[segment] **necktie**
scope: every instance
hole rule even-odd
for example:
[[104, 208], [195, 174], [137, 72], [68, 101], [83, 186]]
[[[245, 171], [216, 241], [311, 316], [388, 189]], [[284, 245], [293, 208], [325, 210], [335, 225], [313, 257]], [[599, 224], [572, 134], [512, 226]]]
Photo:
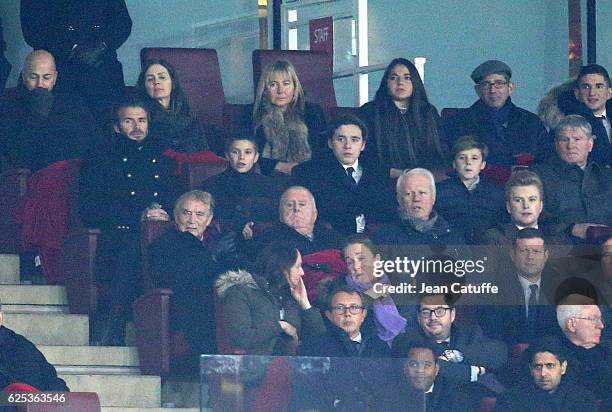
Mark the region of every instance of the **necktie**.
[[353, 167], [348, 167], [346, 170], [347, 177], [349, 182], [351, 185], [352, 186], [356, 186], [357, 184], [357, 183], [353, 176], [354, 171], [355, 171]]
[[537, 299], [538, 285], [534, 284], [533, 284], [529, 286], [530, 290], [530, 293], [528, 303], [529, 309], [537, 304]]
[[530, 290], [530, 293], [528, 301], [527, 318], [527, 338], [531, 339], [535, 337], [537, 328], [536, 321], [537, 323], [537, 297], [538, 285], [533, 284], [529, 286]]

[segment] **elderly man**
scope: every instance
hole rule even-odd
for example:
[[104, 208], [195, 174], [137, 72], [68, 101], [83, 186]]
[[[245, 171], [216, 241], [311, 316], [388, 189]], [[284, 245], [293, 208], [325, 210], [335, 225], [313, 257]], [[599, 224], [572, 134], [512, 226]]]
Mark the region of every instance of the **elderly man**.
[[475, 91], [479, 98], [471, 107], [461, 110], [454, 116], [444, 121], [444, 127], [451, 147], [459, 137], [467, 135], [475, 135], [489, 147], [490, 153], [488, 160], [489, 166], [501, 166], [505, 168], [515, 165], [524, 163], [535, 157], [539, 157], [546, 141], [547, 134], [541, 120], [534, 114], [513, 104], [510, 97], [515, 89], [515, 85], [511, 80], [512, 70], [506, 63], [496, 60], [490, 60], [481, 64], [471, 73], [471, 77], [475, 84]]
[[361, 293], [347, 286], [341, 286], [333, 290], [327, 298], [327, 307], [325, 314], [329, 322], [325, 335], [306, 337], [301, 344], [299, 352], [301, 356], [362, 357], [385, 357], [390, 355], [389, 346], [374, 333], [368, 333], [360, 328], [368, 313], [363, 297]]
[[513, 241], [510, 257], [512, 264], [506, 268], [502, 268], [495, 274], [496, 283], [499, 287], [499, 292], [496, 296], [495, 306], [484, 308], [479, 313], [480, 324], [487, 335], [493, 338], [502, 340], [510, 346], [519, 343], [526, 343], [535, 338], [551, 335], [556, 327], [556, 322], [554, 308], [554, 295], [559, 282], [559, 276], [546, 265], [549, 257], [549, 251], [543, 235], [538, 229], [527, 228], [519, 231]]
[[589, 155], [593, 148], [594, 141], [591, 126], [581, 115], [569, 115], [559, 122], [555, 130], [555, 146], [556, 154], [545, 163], [536, 167], [535, 171], [539, 174], [544, 184], [544, 202], [545, 210], [564, 226], [575, 242], [579, 243], [587, 240], [587, 231], [591, 228], [600, 228], [590, 230], [612, 230], [609, 225], [612, 221], [612, 171], [589, 159]]
[[555, 128], [563, 116], [574, 114], [581, 115], [589, 122], [596, 137], [591, 158], [601, 165], [608, 166], [612, 165], [612, 129], [610, 119], [612, 115], [612, 86], [608, 72], [604, 67], [596, 64], [590, 64], [580, 68], [578, 76], [550, 89], [540, 102], [538, 109], [539, 114], [551, 130]]
[[27, 168], [35, 172], [61, 160], [80, 158], [90, 147], [101, 142], [101, 133], [92, 115], [85, 107], [82, 101], [76, 94], [57, 92], [55, 86], [58, 76], [53, 56], [45, 50], [36, 50], [27, 55], [21, 75], [21, 81], [16, 98], [5, 100], [0, 114], [0, 148], [13, 166]]
[[465, 243], [463, 236], [454, 230], [446, 220], [433, 209], [436, 199], [436, 188], [433, 174], [425, 168], [414, 168], [403, 172], [397, 180], [396, 189], [396, 197], [399, 207], [399, 219], [391, 223], [382, 224], [373, 237], [374, 242], [378, 244], [413, 245], [443, 245], [448, 244], [455, 245]]
[[526, 351], [525, 357], [528, 361], [528, 366], [531, 377], [529, 381], [522, 385], [518, 385], [506, 392], [498, 399], [495, 410], [501, 412], [509, 411], [518, 412], [531, 412], [536, 404], [539, 411], [594, 412], [598, 410], [596, 402], [592, 393], [583, 388], [568, 382], [565, 376], [568, 366], [568, 361], [559, 342], [553, 338], [547, 338], [533, 342]]
[[[503, 342], [490, 339], [484, 335], [479, 326], [472, 324], [468, 324], [459, 326], [455, 324], [456, 310], [452, 303], [452, 297], [447, 294], [423, 294], [417, 312], [418, 330], [408, 331], [403, 335], [398, 336], [394, 342], [393, 349], [395, 356], [405, 356], [406, 348], [424, 341], [434, 346], [436, 357], [440, 358], [440, 375], [455, 383], [460, 384], [480, 381], [484, 375], [501, 367], [507, 361], [508, 351], [506, 346]], [[490, 375], [485, 378], [486, 386], [490, 381]]]
[[97, 261], [99, 281], [111, 283], [111, 327], [104, 335], [103, 343], [121, 344], [125, 318], [129, 312], [129, 305], [139, 292], [138, 288], [140, 275], [140, 219], [169, 220], [166, 210], [173, 205], [173, 191], [174, 179], [170, 160], [163, 156], [163, 147], [153, 136], [149, 137], [148, 112], [144, 103], [134, 98], [129, 98], [117, 105], [115, 112], [114, 130], [116, 134], [114, 146], [97, 148], [86, 156], [81, 169], [79, 199], [80, 217], [86, 225], [102, 229]]
[[176, 228], [169, 231], [152, 243], [149, 248], [150, 269], [156, 286], [173, 289], [171, 326], [176, 331], [182, 332], [193, 350], [198, 353], [215, 353], [216, 349], [213, 297], [213, 285], [217, 275], [227, 268], [221, 263], [229, 249], [220, 247], [212, 239], [211, 234], [207, 232], [209, 225], [213, 218], [214, 200], [209, 193], [197, 190], [186, 193], [179, 197], [174, 207], [174, 220]]
[[251, 249], [253, 255], [263, 247], [275, 240], [283, 240], [291, 243], [304, 255], [327, 249], [339, 249], [342, 240], [341, 235], [317, 222], [318, 213], [314, 197], [309, 190], [301, 186], [292, 186], [285, 190], [281, 197], [279, 207], [279, 215], [280, 221], [264, 232], [255, 235]]
[[572, 294], [563, 299], [557, 307], [557, 319], [561, 333], [561, 342], [568, 359], [568, 366], [565, 378], [570, 382], [594, 392], [596, 398], [602, 400], [601, 410], [612, 410], [612, 358], [608, 349], [599, 344], [604, 325], [599, 307], [595, 305], [592, 299], [576, 294]]

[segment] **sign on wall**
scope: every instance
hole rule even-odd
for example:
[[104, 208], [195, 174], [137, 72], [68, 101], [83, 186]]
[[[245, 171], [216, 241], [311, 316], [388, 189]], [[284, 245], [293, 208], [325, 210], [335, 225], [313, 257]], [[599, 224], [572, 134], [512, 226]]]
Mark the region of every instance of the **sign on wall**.
[[310, 50], [322, 50], [327, 52], [331, 57], [333, 62], [333, 17], [323, 17], [325, 18], [314, 19], [309, 21], [310, 43]]

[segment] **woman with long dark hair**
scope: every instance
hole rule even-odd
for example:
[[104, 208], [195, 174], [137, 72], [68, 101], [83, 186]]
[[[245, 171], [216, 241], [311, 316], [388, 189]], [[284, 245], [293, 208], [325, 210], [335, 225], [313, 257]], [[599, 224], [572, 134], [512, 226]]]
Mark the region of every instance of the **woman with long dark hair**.
[[267, 65], [264, 69], [258, 83], [253, 110], [253, 126], [261, 153], [260, 166], [264, 174], [269, 174], [273, 171], [290, 174], [293, 167], [310, 159], [314, 153], [323, 147], [325, 138], [323, 136], [326, 130], [325, 118], [319, 105], [306, 101], [303, 90], [295, 69], [291, 63], [285, 60], [279, 60]]
[[417, 70], [413, 63], [403, 58], [396, 58], [387, 67], [373, 101], [367, 103], [360, 108], [359, 115], [366, 123], [370, 134], [369, 143], [364, 155], [378, 160], [390, 173], [391, 177], [398, 177], [402, 170], [418, 167], [423, 167], [434, 170], [448, 168], [447, 153], [441, 134], [440, 118], [435, 107], [429, 103], [423, 83]]
[[191, 153], [208, 150], [208, 136], [211, 132], [205, 128], [197, 118], [191, 114], [189, 104], [184, 94], [175, 70], [171, 64], [163, 59], [154, 58], [148, 60], [144, 63], [136, 85], [137, 92], [147, 103], [149, 108], [150, 120], [157, 137], [164, 141], [167, 148], [184, 153]]
[[229, 271], [221, 275], [215, 284], [217, 294], [221, 300], [223, 308], [223, 321], [225, 332], [235, 349], [251, 354], [272, 355], [284, 355], [294, 353], [300, 336], [321, 334], [326, 330], [319, 310], [310, 304], [302, 278], [303, 274], [301, 253], [296, 249], [282, 242], [274, 242], [262, 250], [256, 260], [252, 273], [243, 270]]

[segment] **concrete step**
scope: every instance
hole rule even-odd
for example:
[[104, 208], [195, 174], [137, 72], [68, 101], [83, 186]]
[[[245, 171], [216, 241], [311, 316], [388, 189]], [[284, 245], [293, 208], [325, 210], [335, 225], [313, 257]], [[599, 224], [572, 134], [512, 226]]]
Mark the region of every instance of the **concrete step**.
[[127, 408], [159, 408], [161, 404], [161, 379], [157, 376], [136, 376], [114, 375], [79, 375], [61, 374], [60, 377], [65, 380], [71, 391], [84, 392], [97, 392], [102, 407], [118, 407], [118, 410], [127, 410]]
[[89, 334], [88, 317], [85, 315], [80, 315], [53, 313], [7, 313], [4, 317], [4, 322], [7, 327], [24, 336], [37, 345], [55, 345], [78, 346], [87, 346], [89, 343]]
[[12, 254], [0, 254], [0, 284], [19, 284], [20, 280], [19, 272], [20, 274], [19, 256]]
[[100, 412], [200, 412], [200, 408], [140, 408], [136, 408], [114, 407], [102, 407]]
[[60, 374], [111, 374], [116, 375], [120, 374], [131, 375], [140, 374], [138, 354], [136, 347], [103, 347], [81, 346], [48, 346], [42, 345], [38, 347], [50, 363], [52, 363]]
[[65, 287], [61, 286], [25, 285], [3, 285], [0, 289], [0, 302], [2, 302], [4, 312], [39, 313], [68, 313], [69, 309]]

